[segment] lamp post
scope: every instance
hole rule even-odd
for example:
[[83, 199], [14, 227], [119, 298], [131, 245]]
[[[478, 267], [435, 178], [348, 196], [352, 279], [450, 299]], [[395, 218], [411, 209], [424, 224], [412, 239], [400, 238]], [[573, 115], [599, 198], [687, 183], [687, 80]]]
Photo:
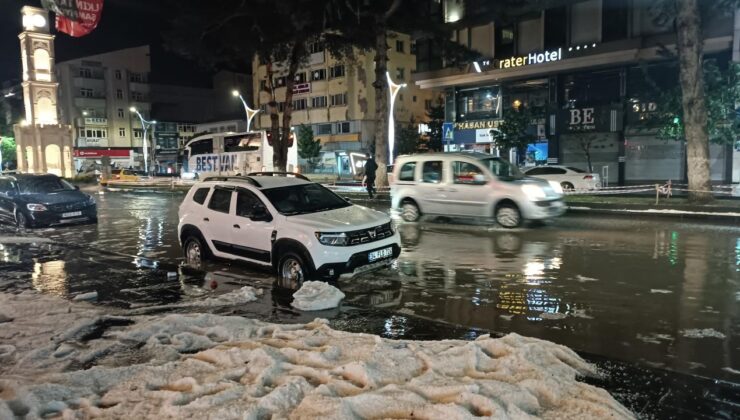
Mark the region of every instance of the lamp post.
[[390, 157], [389, 158], [389, 164], [393, 165], [394, 157], [395, 130], [394, 115], [394, 103], [397, 95], [400, 89], [406, 86], [406, 83], [397, 84], [392, 81], [389, 72], [386, 72], [387, 80], [389, 87], [390, 99], [390, 103], [388, 127], [388, 140]]
[[134, 107], [130, 107], [130, 111], [136, 114], [140, 120], [143, 128], [143, 143], [144, 163], [145, 167], [144, 170], [147, 175], [149, 174], [149, 166], [147, 136], [149, 126], [155, 126], [157, 121], [153, 120], [149, 121], [144, 119], [140, 112]]
[[256, 110], [249, 108], [245, 100], [238, 90], [233, 90], [232, 93], [233, 97], [238, 97], [241, 101], [243, 105], [247, 118], [247, 132], [251, 131], [251, 122], [255, 115], [261, 111], [258, 109]]

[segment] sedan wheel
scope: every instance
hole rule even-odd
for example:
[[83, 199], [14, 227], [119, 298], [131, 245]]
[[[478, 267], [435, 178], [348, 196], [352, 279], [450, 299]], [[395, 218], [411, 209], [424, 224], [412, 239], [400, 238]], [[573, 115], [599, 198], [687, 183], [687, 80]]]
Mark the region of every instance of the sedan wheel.
[[520, 213], [517, 207], [509, 204], [506, 204], [499, 207], [496, 212], [495, 217], [498, 224], [505, 228], [515, 228], [519, 226], [522, 222]]
[[402, 205], [401, 214], [402, 219], [407, 222], [415, 222], [419, 220], [420, 216], [420, 212], [418, 207], [415, 203], [411, 202], [407, 202]]
[[574, 191], [574, 186], [572, 183], [568, 182], [562, 182], [561, 185], [563, 191], [567, 191], [569, 192]]

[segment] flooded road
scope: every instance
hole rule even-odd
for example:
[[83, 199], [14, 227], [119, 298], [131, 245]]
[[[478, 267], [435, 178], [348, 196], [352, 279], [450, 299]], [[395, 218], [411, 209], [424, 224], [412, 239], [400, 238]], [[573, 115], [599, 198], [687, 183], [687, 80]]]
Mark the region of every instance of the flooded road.
[[[507, 231], [486, 226], [429, 222], [400, 225], [404, 249], [394, 268], [339, 282], [338, 286], [347, 296], [344, 307], [383, 308], [399, 314], [430, 319], [464, 327], [505, 333], [512, 332], [550, 340], [583, 352], [643, 365], [740, 382], [740, 228], [709, 224], [681, 223], [665, 219], [612, 218], [580, 215], [560, 219], [544, 227]], [[138, 263], [143, 270], [157, 263], [179, 264], [182, 255], [176, 239], [177, 208], [183, 195], [118, 193], [98, 194], [99, 224], [36, 230], [29, 233], [69, 246], [62, 251], [45, 244], [5, 247], [0, 253], [3, 278], [10, 273], [30, 279], [30, 287], [62, 295], [98, 290], [101, 302], [130, 307], [164, 304], [198, 295], [199, 285], [189, 288], [167, 277], [127, 279], [105, 265], [95, 266], [95, 252], [112, 252], [123, 261]], [[214, 262], [207, 268], [224, 283], [271, 287], [272, 274], [245, 265]], [[79, 260], [90, 261], [96, 272], [84, 274], [84, 281], [69, 282], [65, 279], [80, 271]], [[404, 323], [390, 324], [389, 329], [405, 329]], [[11, 235], [10, 230], [3, 229], [0, 234]]]

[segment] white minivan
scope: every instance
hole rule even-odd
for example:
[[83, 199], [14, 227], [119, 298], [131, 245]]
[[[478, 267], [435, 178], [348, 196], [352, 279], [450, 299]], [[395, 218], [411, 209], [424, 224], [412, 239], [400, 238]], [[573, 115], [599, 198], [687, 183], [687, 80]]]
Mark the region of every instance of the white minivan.
[[542, 220], [562, 215], [565, 211], [561, 186], [557, 183], [524, 176], [517, 167], [500, 158], [480, 153], [460, 152], [456, 153], [431, 153], [399, 157], [395, 162], [391, 186], [392, 208], [400, 210], [403, 220], [411, 222], [416, 221], [423, 215], [458, 217], [493, 218], [504, 228], [518, 227], [526, 220]]

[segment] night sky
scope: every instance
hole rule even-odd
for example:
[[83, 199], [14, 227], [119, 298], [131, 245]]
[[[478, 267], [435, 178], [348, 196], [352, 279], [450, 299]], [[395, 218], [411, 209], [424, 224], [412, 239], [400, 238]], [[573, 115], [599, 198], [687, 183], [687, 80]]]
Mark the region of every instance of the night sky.
[[[160, 32], [167, 28], [162, 12], [161, 0], [105, 0], [101, 19], [96, 29], [87, 36], [76, 38], [52, 30], [57, 36], [55, 41], [57, 62], [89, 55], [148, 44], [152, 46], [153, 73], [151, 78], [152, 82], [207, 87], [211, 78], [195, 65], [165, 52], [162, 43]], [[20, 9], [25, 5], [40, 7], [40, 0], [0, 0], [0, 84], [5, 80], [20, 79], [21, 69], [18, 34], [22, 31]]]

